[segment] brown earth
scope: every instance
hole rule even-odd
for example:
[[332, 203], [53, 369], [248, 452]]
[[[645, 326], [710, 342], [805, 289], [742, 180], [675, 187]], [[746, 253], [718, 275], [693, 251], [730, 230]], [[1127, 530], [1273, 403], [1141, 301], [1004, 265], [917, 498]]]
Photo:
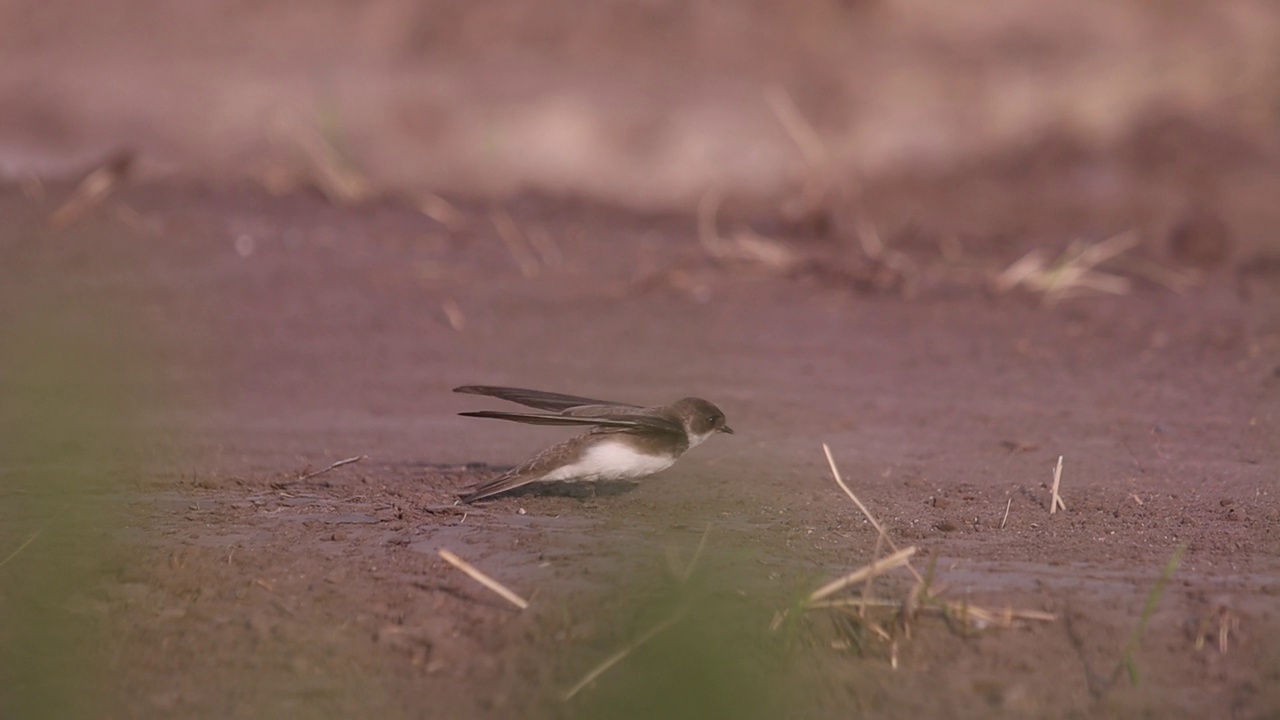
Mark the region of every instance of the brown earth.
[[[1123, 150], [1102, 157], [1053, 142], [967, 172], [885, 180], [865, 188], [857, 214], [837, 203], [793, 221], [770, 206], [727, 207], [718, 222], [724, 239], [747, 227], [777, 240], [747, 259], [713, 258], [691, 215], [643, 215], [586, 201], [524, 196], [503, 202], [452, 198], [459, 215], [451, 228], [390, 200], [343, 210], [309, 194], [274, 197], [240, 186], [145, 183], [124, 188], [67, 230], [45, 224], [73, 185], [0, 189], [7, 402], [6, 496], [1, 567], [6, 718], [61, 710], [100, 717], [1280, 717], [1280, 434], [1280, 285], [1276, 164], [1201, 129], [1147, 128]], [[456, 507], [457, 489], [562, 437], [559, 431], [456, 417], [487, 402], [449, 392], [460, 383], [512, 384], [647, 404], [696, 393], [722, 406], [738, 434], [718, 438], [639, 486], [588, 498], [533, 494]], [[827, 442], [854, 490], [949, 601], [1050, 612], [1056, 620], [979, 628], [922, 614], [904, 631], [884, 619], [895, 646], [834, 611], [800, 611], [799, 598], [889, 549], [832, 481], [820, 445]], [[1096, 242], [1133, 228], [1142, 242], [1111, 267], [1134, 283], [1130, 292], [1046, 301], [1027, 291], [993, 292], [990, 279], [1035, 246], [1058, 252], [1074, 239]], [[437, 549], [449, 548], [531, 600], [521, 613], [439, 559]], [[1186, 547], [1133, 652], [1137, 683], [1114, 671], [1167, 561]], [[596, 665], [673, 616], [677, 620], [568, 701], [562, 696]], [[872, 222], [894, 255], [876, 263], [854, 238], [857, 221]], [[1218, 201], [1195, 215], [1184, 200], [1210, 167]], [[875, 594], [901, 601], [912, 587], [900, 569], [877, 581]], [[1049, 515], [1051, 468], [1062, 455], [1065, 512]], [[505, 212], [526, 241], [516, 252], [493, 228]], [[1162, 136], [1191, 151], [1175, 162], [1150, 149]], [[368, 458], [305, 480], [301, 474], [356, 455]], [[1196, 281], [1174, 291], [1170, 273], [1195, 273]]]

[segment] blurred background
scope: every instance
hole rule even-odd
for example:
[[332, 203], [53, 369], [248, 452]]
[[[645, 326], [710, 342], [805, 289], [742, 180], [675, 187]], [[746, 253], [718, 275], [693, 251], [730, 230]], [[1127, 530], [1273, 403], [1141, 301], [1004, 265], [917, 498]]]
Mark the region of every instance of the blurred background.
[[1189, 2], [993, 0], [976, 4], [921, 0], [799, 0], [788, 2], [635, 0], [582, 3], [389, 0], [288, 2], [117, 0], [112, 3], [5, 0], [0, 9], [0, 171], [11, 177], [76, 171], [123, 147], [136, 151], [141, 174], [254, 178], [279, 191], [314, 181], [340, 196], [359, 199], [368, 193], [453, 191], [488, 195], [526, 190], [581, 196], [638, 208], [690, 207], [711, 187], [737, 196], [774, 198], [803, 191], [817, 173], [853, 181], [901, 173], [945, 171], [1051, 140], [1101, 152], [1171, 122], [1184, 122], [1250, 149], [1274, 145], [1280, 109], [1280, 7], [1264, 0]]

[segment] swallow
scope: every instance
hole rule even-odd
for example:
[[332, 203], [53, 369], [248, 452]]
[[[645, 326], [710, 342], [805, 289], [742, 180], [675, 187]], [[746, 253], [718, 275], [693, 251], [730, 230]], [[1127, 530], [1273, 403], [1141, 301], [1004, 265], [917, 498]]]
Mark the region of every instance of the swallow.
[[476, 411], [459, 413], [464, 416], [497, 419], [540, 425], [588, 427], [587, 431], [548, 448], [519, 466], [493, 479], [477, 484], [459, 495], [462, 502], [470, 503], [535, 483], [618, 481], [639, 479], [667, 469], [684, 453], [717, 433], [733, 434], [722, 411], [710, 402], [696, 397], [687, 397], [666, 405], [649, 407], [521, 388], [469, 385], [455, 388], [454, 392], [492, 397], [527, 406], [544, 412]]

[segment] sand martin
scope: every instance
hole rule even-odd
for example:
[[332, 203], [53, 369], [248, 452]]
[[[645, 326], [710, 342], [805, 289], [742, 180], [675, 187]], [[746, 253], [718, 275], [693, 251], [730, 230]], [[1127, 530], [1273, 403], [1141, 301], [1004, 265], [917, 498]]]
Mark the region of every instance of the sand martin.
[[613, 481], [638, 479], [668, 468], [687, 450], [701, 443], [714, 433], [734, 433], [726, 424], [723, 412], [710, 402], [696, 397], [688, 397], [667, 405], [646, 408], [634, 405], [527, 389], [489, 386], [465, 386], [455, 388], [455, 392], [490, 396], [545, 411], [540, 413], [485, 411], [459, 413], [465, 416], [500, 419], [533, 424], [590, 427], [586, 432], [546, 449], [521, 465], [492, 480], [478, 484], [461, 495], [461, 501], [468, 503], [533, 483], [546, 482]]

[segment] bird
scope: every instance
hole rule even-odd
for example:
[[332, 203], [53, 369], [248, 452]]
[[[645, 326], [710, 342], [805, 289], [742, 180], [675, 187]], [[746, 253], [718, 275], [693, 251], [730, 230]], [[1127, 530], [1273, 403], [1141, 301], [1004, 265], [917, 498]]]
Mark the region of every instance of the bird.
[[722, 411], [712, 403], [698, 397], [687, 397], [666, 405], [650, 407], [522, 388], [467, 385], [454, 388], [454, 392], [492, 397], [531, 407], [545, 412], [474, 411], [459, 413], [463, 416], [497, 419], [540, 425], [589, 427], [587, 431], [548, 448], [517, 467], [493, 479], [476, 484], [459, 495], [462, 503], [470, 503], [498, 495], [532, 483], [636, 480], [668, 468], [684, 453], [717, 433], [733, 434]]

